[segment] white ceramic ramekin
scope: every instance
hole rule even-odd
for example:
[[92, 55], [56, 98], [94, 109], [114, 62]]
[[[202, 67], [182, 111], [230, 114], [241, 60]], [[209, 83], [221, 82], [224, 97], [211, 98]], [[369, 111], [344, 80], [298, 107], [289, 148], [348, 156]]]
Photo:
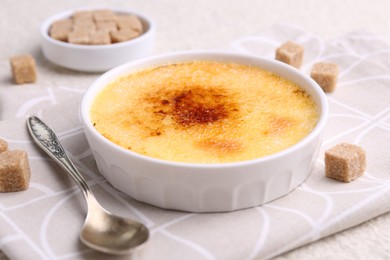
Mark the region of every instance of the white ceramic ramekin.
[[[151, 18], [132, 10], [121, 8], [116, 8], [101, 7], [97, 8], [79, 8], [65, 11], [50, 17], [45, 21], [41, 27], [41, 46], [43, 54], [48, 60], [57, 65], [73, 70], [89, 72], [102, 72], [130, 61], [150, 55], [154, 49], [155, 41], [155, 25]], [[73, 44], [56, 40], [49, 36], [49, 30], [51, 25], [54, 21], [66, 18], [70, 18], [75, 11], [96, 10], [102, 9], [108, 9], [120, 14], [133, 14], [140, 18], [145, 30], [141, 36], [128, 41], [107, 45], [85, 45]]]
[[[152, 57], [128, 63], [114, 69], [104, 74], [91, 85], [84, 95], [81, 106], [81, 113], [86, 136], [95, 158], [100, 172], [114, 187], [137, 200], [163, 208], [195, 212], [214, 212], [229, 211], [261, 205], [287, 194], [303, 182], [309, 175], [313, 162], [317, 157], [323, 131], [328, 115], [328, 107], [326, 98], [320, 87], [312, 80], [293, 67], [277, 61], [247, 55], [222, 52], [182, 52]], [[319, 109], [319, 121], [311, 133], [298, 143], [278, 153], [257, 159], [233, 163], [213, 164], [201, 164], [181, 163], [165, 161], [144, 156], [122, 148], [103, 137], [92, 125], [89, 114], [91, 105], [97, 93], [109, 83], [119, 76], [158, 65], [193, 60], [206, 60], [234, 62], [258, 66], [277, 74], [296, 83], [309, 93], [317, 104]]]

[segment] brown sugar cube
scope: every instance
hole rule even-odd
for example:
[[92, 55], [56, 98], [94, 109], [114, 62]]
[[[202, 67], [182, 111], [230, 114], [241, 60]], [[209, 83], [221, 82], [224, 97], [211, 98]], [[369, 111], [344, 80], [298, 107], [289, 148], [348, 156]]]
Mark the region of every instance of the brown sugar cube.
[[95, 27], [95, 23], [93, 19], [80, 19], [78, 20], [74, 20], [73, 27], [73, 29], [78, 26], [91, 27]]
[[4, 152], [8, 150], [8, 143], [4, 140], [0, 138], [0, 153]]
[[10, 60], [12, 72], [14, 80], [17, 84], [30, 83], [32, 83], [36, 81], [37, 77], [35, 60], [34, 59], [31, 55], [25, 54], [26, 55], [13, 56]]
[[66, 42], [68, 37], [68, 35], [71, 31], [71, 29], [64, 29], [60, 28], [56, 29], [51, 28], [50, 31], [50, 36], [55, 39], [57, 40]]
[[300, 68], [302, 64], [304, 52], [304, 50], [303, 46], [297, 44], [291, 41], [287, 41], [278, 48], [276, 50], [275, 59], [290, 65], [296, 68]]
[[115, 22], [113, 21], [105, 21], [101, 22], [97, 22], [96, 24], [96, 27], [98, 31], [107, 32], [109, 33], [113, 31], [117, 31], [117, 26]]
[[90, 40], [89, 44], [94, 45], [101, 45], [110, 44], [111, 42], [111, 38], [109, 32], [97, 31], [96, 32], [90, 33]]
[[117, 16], [116, 15], [113, 11], [109, 10], [97, 10], [93, 12], [93, 17], [95, 22], [110, 21], [115, 21], [117, 20]]
[[70, 43], [77, 44], [81, 44], [86, 45], [84, 44], [89, 44], [90, 40], [89, 36], [89, 32], [88, 31], [84, 31], [80, 30], [81, 31], [72, 31], [68, 36], [68, 42]]
[[89, 21], [93, 22], [93, 12], [91, 11], [76, 11], [73, 15], [73, 20], [78, 22], [83, 21]]
[[0, 154], [0, 192], [9, 192], [20, 191], [28, 189], [30, 180], [30, 168], [26, 151], [16, 150], [14, 151], [6, 151]]
[[118, 15], [117, 22], [118, 28], [121, 29], [129, 29], [129, 28], [141, 33], [143, 32], [143, 27], [141, 21], [137, 16], [133, 15]]
[[95, 23], [91, 20], [92, 21], [79, 21], [74, 23], [72, 32], [81, 32], [88, 33], [96, 31], [96, 27]]
[[325, 173], [327, 177], [335, 179], [344, 182], [350, 182], [363, 175], [366, 168], [366, 156], [365, 152], [361, 147], [351, 144], [346, 143], [342, 143], [333, 147], [325, 152]]
[[122, 42], [130, 40], [139, 36], [140, 34], [140, 33], [131, 29], [127, 29], [123, 30], [120, 30], [115, 32], [111, 32], [111, 39], [113, 43]]
[[335, 89], [337, 82], [339, 70], [338, 69], [338, 65], [333, 63], [329, 63], [321, 62], [313, 65], [311, 72], [311, 78], [315, 80], [323, 90], [325, 92], [331, 92]]
[[55, 21], [50, 27], [49, 31], [49, 35], [53, 38], [57, 40], [63, 41], [67, 41], [67, 37], [69, 33], [72, 29], [73, 25], [73, 21], [70, 19], [63, 19], [61, 20]]
[[71, 19], [61, 19], [56, 21], [51, 24], [51, 27], [58, 28], [66, 28], [71, 29], [73, 24], [73, 20]]

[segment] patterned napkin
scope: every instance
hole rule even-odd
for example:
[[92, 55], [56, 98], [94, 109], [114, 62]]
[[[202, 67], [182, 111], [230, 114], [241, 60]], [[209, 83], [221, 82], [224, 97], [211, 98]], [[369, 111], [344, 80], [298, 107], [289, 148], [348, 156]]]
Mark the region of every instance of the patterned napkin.
[[[282, 23], [260, 33], [233, 41], [229, 46], [222, 48], [272, 58], [277, 47], [286, 40], [292, 40], [306, 47], [303, 73], [308, 74], [313, 63], [320, 61], [336, 62], [340, 68], [339, 83], [335, 92], [327, 95], [330, 106], [330, 116], [320, 154], [309, 179], [288, 195], [263, 206], [227, 213], [197, 214], [165, 210], [135, 201], [114, 189], [98, 172], [81, 127], [78, 109], [83, 91], [97, 75], [74, 73], [52, 66], [39, 57], [38, 63], [42, 67], [39, 84], [20, 86], [5, 86], [0, 93], [0, 136], [9, 142], [10, 149], [23, 149], [28, 152], [32, 171], [31, 187], [25, 192], [0, 194], [0, 248], [12, 259], [104, 259], [108, 256], [90, 250], [79, 241], [78, 235], [86, 213], [86, 207], [79, 189], [61, 169], [32, 143], [25, 126], [25, 116], [32, 114], [39, 115], [56, 132], [102, 205], [110, 211], [142, 221], [150, 228], [152, 236], [146, 247], [132, 254], [135, 259], [233, 259], [270, 258], [311, 242], [364, 222], [390, 210], [390, 155], [389, 151], [390, 135], [390, 47], [380, 38], [365, 32], [356, 32], [341, 36], [326, 43], [316, 36], [296, 26]], [[367, 171], [364, 176], [347, 185], [324, 177], [323, 152], [339, 142], [356, 143], [367, 151]]]

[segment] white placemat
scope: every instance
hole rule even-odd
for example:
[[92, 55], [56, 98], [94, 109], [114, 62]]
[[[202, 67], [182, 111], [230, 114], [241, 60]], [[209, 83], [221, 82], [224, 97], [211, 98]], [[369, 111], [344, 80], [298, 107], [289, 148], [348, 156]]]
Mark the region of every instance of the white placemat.
[[[51, 160], [32, 143], [25, 126], [25, 117], [32, 114], [38, 115], [55, 130], [74, 161], [85, 177], [103, 206], [115, 213], [139, 219], [150, 228], [152, 236], [147, 246], [132, 256], [137, 259], [228, 259], [269, 258], [329, 235], [361, 223], [390, 210], [390, 155], [389, 151], [390, 135], [390, 47], [381, 39], [367, 32], [356, 32], [341, 36], [326, 43], [314, 35], [294, 25], [281, 23], [263, 32], [239, 39], [222, 48], [273, 58], [275, 49], [286, 40], [292, 40], [304, 46], [306, 51], [302, 72], [308, 74], [313, 63], [319, 61], [329, 61], [337, 63], [340, 67], [339, 83], [335, 92], [327, 95], [330, 106], [330, 115], [319, 157], [309, 179], [290, 194], [266, 205], [228, 213], [197, 214], [164, 210], [135, 201], [112, 188], [98, 172], [81, 128], [78, 107], [83, 92], [88, 85], [74, 84], [78, 74], [59, 69], [38, 59], [38, 64], [43, 64], [51, 72], [40, 77], [40, 84], [13, 86], [11, 81], [0, 93], [1, 107], [0, 137], [7, 140], [11, 149], [25, 149], [28, 153], [32, 171], [31, 188], [23, 192], [0, 194], [0, 247], [12, 259], [102, 259], [108, 257], [86, 248], [77, 238], [86, 212], [82, 196], [73, 181]], [[364, 176], [351, 183], [341, 183], [324, 177], [323, 151], [340, 142], [356, 143], [367, 151], [367, 171]], [[66, 78], [62, 77], [60, 84], [48, 88], [47, 81], [55, 81], [55, 73], [72, 75], [68, 86]], [[97, 75], [80, 75], [86, 83]]]

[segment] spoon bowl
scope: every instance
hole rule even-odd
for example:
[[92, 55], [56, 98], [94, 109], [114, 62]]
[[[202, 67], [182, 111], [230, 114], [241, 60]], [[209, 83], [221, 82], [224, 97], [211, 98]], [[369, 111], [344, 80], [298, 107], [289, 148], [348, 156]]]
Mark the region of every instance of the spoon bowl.
[[95, 203], [97, 201], [92, 201], [88, 204], [95, 209], [89, 211], [87, 217], [80, 234], [81, 241], [88, 246], [96, 250], [112, 254], [125, 254], [144, 243], [148, 239], [149, 233], [146, 227], [141, 223], [128, 219], [117, 216], [103, 209], [100, 205]]
[[145, 225], [137, 221], [115, 215], [102, 208], [96, 199], [82, 176], [75, 167], [66, 153], [60, 142], [53, 131], [43, 122], [37, 117], [34, 116], [27, 119], [27, 127], [34, 141], [70, 175], [80, 188], [86, 200], [88, 209], [87, 217], [80, 234], [80, 238], [83, 243], [89, 247], [98, 251], [110, 254], [119, 255], [127, 254], [145, 243], [149, 237], [149, 230]]

